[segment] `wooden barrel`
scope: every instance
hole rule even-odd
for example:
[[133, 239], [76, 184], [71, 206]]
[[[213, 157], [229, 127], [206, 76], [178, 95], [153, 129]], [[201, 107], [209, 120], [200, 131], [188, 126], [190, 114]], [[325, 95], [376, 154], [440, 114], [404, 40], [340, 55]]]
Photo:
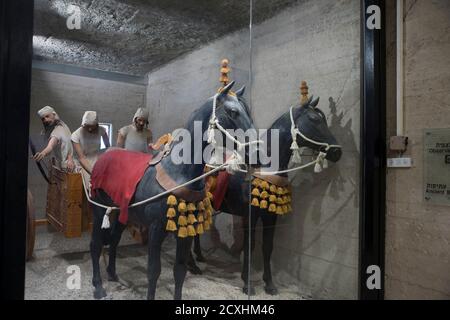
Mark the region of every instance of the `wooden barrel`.
[[35, 215], [33, 197], [30, 191], [28, 189], [27, 196], [27, 218], [26, 241], [26, 261], [30, 260], [32, 258], [35, 244]]

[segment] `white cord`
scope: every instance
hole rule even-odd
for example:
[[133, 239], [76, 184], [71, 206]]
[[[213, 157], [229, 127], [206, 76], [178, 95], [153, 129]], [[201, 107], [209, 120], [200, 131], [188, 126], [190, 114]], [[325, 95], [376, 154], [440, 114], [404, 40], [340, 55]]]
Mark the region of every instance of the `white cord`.
[[261, 140], [252, 141], [245, 143], [243, 143], [239, 141], [234, 137], [220, 125], [219, 121], [216, 116], [217, 100], [218, 97], [220, 93], [214, 95], [213, 100], [213, 109], [210, 120], [209, 119], [208, 136], [208, 143], [212, 144], [216, 149], [216, 141], [214, 138], [214, 129], [216, 128], [232, 141], [237, 144], [238, 148], [238, 150], [242, 150], [245, 146], [248, 146], [254, 144], [261, 144], [264, 142]]
[[[146, 199], [128, 206], [130, 208], [136, 207], [155, 200], [161, 197], [171, 193], [176, 190], [183, 187], [187, 186], [208, 176], [233, 164], [229, 164], [227, 160], [227, 162], [204, 174], [195, 178], [175, 187], [165, 191], [159, 194]], [[83, 174], [82, 176], [83, 186], [87, 200], [91, 203], [97, 206], [102, 208], [107, 209], [104, 218], [102, 225], [102, 229], [109, 229], [109, 215], [113, 210], [117, 210], [121, 208], [117, 207], [112, 207], [101, 204], [91, 199], [88, 193], [85, 180]], [[232, 156], [229, 160], [235, 160]]]
[[[291, 149], [293, 152], [293, 162], [298, 164], [301, 158], [299, 152], [300, 148], [296, 141], [296, 136], [298, 135], [307, 141], [313, 144], [326, 147], [325, 151], [328, 151], [332, 148], [343, 148], [339, 145], [331, 145], [327, 143], [323, 142], [319, 142], [309, 138], [302, 133], [296, 126], [293, 115], [293, 105], [290, 109], [291, 131], [292, 141]], [[323, 168], [328, 168], [328, 163], [326, 159], [326, 152], [320, 152], [316, 159], [304, 165], [296, 167], [290, 169], [275, 171], [261, 171], [257, 174], [266, 175], [271, 175], [282, 174], [304, 169], [309, 167], [315, 165], [314, 171], [317, 173], [321, 172]], [[240, 168], [236, 171], [246, 173], [249, 171]], [[216, 168], [218, 167], [208, 164], [206, 165], [212, 168]]]
[[293, 141], [293, 143], [296, 143], [296, 135], [298, 135], [304, 139], [305, 140], [313, 144], [326, 147], [325, 151], [327, 151], [332, 148], [342, 148], [342, 146], [340, 145], [331, 145], [325, 142], [319, 142], [309, 138], [302, 133], [296, 126], [293, 116], [293, 106], [291, 106], [290, 111], [291, 129], [291, 133]]

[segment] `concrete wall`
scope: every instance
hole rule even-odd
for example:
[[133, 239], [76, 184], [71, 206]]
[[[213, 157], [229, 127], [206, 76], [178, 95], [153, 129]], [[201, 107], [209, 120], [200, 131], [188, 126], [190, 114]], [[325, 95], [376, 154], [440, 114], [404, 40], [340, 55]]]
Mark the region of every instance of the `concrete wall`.
[[[30, 135], [40, 151], [43, 144], [43, 140], [40, 134], [42, 130], [42, 123], [36, 114], [39, 109], [46, 105], [53, 106], [64, 122], [74, 131], [80, 126], [83, 113], [87, 110], [94, 110], [98, 112], [100, 122], [113, 123], [113, 144], [115, 144], [118, 129], [122, 126], [131, 123], [133, 115], [138, 106], [145, 106], [145, 86], [85, 77], [43, 71], [34, 69], [32, 75]], [[29, 160], [29, 187], [35, 198], [35, 205], [38, 218], [43, 218], [45, 214], [47, 185], [41, 176], [34, 162]]]
[[[423, 199], [423, 128], [450, 128], [450, 92], [449, 88], [450, 76], [450, 2], [446, 0], [406, 0], [405, 5], [405, 110], [405, 134], [409, 137], [410, 143], [408, 153], [413, 158], [414, 168], [405, 170], [392, 169], [388, 170], [387, 183], [386, 255], [386, 299], [450, 299], [450, 207], [427, 204]], [[388, 135], [395, 135], [395, 92], [391, 89], [388, 98]], [[389, 87], [395, 86], [395, 77], [392, 79], [392, 68], [388, 68], [391, 80]], [[388, 57], [392, 57], [392, 51], [395, 47], [395, 42], [391, 42], [391, 51]]]
[[[273, 260], [273, 269], [276, 282], [281, 285], [295, 284], [295, 288], [300, 294], [314, 298], [336, 298], [351, 299], [357, 297], [359, 182], [360, 54], [360, 0], [311, 0], [303, 1], [260, 25], [254, 26], [253, 49], [253, 71], [251, 97], [254, 119], [257, 127], [266, 128], [299, 99], [300, 80], [307, 80], [312, 94], [322, 97], [320, 106], [327, 115], [331, 129], [344, 148], [344, 155], [341, 161], [321, 174], [314, 174], [309, 171], [302, 171], [294, 181], [294, 213], [279, 220], [276, 236]], [[151, 113], [151, 125], [157, 136], [183, 125], [188, 115], [206, 99], [214, 94], [218, 86], [219, 62], [224, 57], [229, 58], [234, 72], [230, 76], [241, 84], [247, 82], [249, 63], [249, 51], [248, 30], [243, 30], [208, 45], [150, 74], [146, 100]], [[221, 215], [216, 219], [222, 233], [232, 232], [226, 227], [233, 221], [228, 215]], [[255, 269], [260, 279], [260, 248], [255, 253]]]

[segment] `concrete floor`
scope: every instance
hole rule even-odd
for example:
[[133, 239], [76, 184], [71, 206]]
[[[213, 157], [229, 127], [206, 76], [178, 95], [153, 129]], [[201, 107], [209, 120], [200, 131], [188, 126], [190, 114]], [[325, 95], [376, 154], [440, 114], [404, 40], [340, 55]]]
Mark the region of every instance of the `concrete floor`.
[[[92, 270], [89, 251], [90, 234], [86, 233], [79, 239], [67, 239], [60, 233], [51, 231], [45, 227], [38, 227], [34, 257], [26, 266], [26, 277], [25, 298], [32, 300], [39, 299], [52, 300], [93, 299], [91, 281]], [[183, 299], [248, 299], [241, 291], [242, 282], [240, 278], [240, 260], [221, 249], [207, 248], [203, 251], [208, 262], [198, 264], [204, 275], [197, 275], [187, 274], [183, 291]], [[147, 252], [146, 247], [136, 243], [125, 230], [118, 252], [117, 261], [117, 272], [120, 282], [109, 282], [104, 279], [104, 287], [108, 295], [105, 299], [119, 300], [130, 299], [142, 300], [146, 298], [147, 282], [146, 272], [147, 266]], [[174, 238], [168, 236], [163, 246], [162, 263], [162, 270], [156, 294], [157, 299], [173, 299], [174, 283], [172, 273], [172, 262], [174, 258]], [[282, 281], [276, 281], [280, 294], [276, 296], [270, 296], [264, 293], [262, 280], [255, 281], [256, 294], [252, 299], [306, 299], [306, 295], [299, 292], [299, 286], [288, 280]], [[76, 265], [80, 267], [81, 275], [81, 289], [68, 289], [66, 283], [69, 275], [66, 268], [71, 265]], [[105, 261], [102, 257], [101, 261], [102, 277], [106, 279]], [[253, 273], [255, 279], [262, 279], [260, 272]]]

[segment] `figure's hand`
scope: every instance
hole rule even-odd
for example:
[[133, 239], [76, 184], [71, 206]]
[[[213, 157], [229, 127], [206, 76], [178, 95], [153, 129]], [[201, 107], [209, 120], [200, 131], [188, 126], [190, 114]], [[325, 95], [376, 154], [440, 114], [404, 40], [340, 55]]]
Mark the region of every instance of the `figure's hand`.
[[39, 162], [44, 159], [47, 154], [43, 151], [41, 152], [37, 152], [33, 157], [34, 160], [38, 162]]
[[73, 160], [68, 160], [67, 163], [67, 169], [69, 172], [73, 172], [75, 168], [75, 164]]

